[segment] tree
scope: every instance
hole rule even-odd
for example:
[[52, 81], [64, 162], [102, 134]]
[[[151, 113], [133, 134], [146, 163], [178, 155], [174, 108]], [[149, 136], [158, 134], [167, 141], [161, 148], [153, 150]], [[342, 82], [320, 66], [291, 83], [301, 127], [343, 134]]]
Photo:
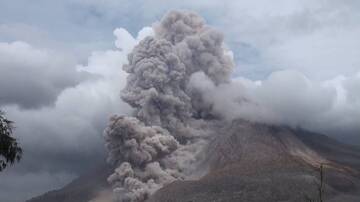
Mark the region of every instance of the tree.
[[18, 145], [17, 140], [13, 137], [11, 137], [14, 128], [13, 126], [13, 122], [7, 119], [2, 111], [0, 109], [0, 171], [4, 170], [8, 165], [11, 165], [21, 160], [22, 154], [22, 150], [20, 146]]

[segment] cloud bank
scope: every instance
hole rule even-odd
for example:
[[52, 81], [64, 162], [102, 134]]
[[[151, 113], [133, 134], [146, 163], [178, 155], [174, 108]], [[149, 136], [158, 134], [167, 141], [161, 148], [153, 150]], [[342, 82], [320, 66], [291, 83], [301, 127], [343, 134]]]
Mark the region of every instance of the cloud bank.
[[[10, 119], [16, 122], [15, 136], [19, 139], [25, 153], [21, 163], [13, 168], [0, 173], [2, 180], [0, 184], [3, 188], [0, 194], [2, 200], [9, 201], [21, 201], [42, 193], [47, 190], [57, 188], [80, 174], [95, 167], [103, 162], [105, 157], [105, 151], [101, 135], [108, 119], [113, 114], [129, 114], [132, 110], [130, 106], [121, 101], [117, 93], [124, 87], [127, 73], [119, 69], [126, 61], [126, 53], [119, 45], [116, 50], [96, 51], [89, 57], [86, 65], [67, 63], [56, 59], [57, 55], [50, 55], [48, 51], [42, 51], [22, 42], [17, 42], [10, 44], [6, 44], [1, 56], [5, 60], [0, 60], [5, 66], [0, 69], [2, 80], [6, 85], [1, 87], [9, 87], [4, 91], [6, 98], [0, 104], [1, 108], [5, 111]], [[14, 189], [9, 185], [7, 179], [12, 179], [14, 183], [9, 184], [19, 183], [21, 187]], [[15, 197], [11, 194], [14, 190], [22, 192]], [[20, 183], [29, 175], [27, 184]], [[87, 75], [85, 79], [78, 79], [79, 75]], [[13, 93], [14, 97], [9, 96], [6, 92]], [[29, 182], [36, 178], [36, 182]], [[9, 86], [12, 82], [15, 86]]]
[[254, 81], [241, 77], [234, 78], [230, 84], [225, 84], [217, 86], [213, 83], [203, 74], [195, 74], [190, 81], [190, 85], [194, 88], [200, 90], [204, 99], [212, 108], [213, 113], [217, 114], [229, 120], [239, 118], [257, 122], [287, 125], [295, 128], [299, 127], [324, 133], [332, 136], [346, 138], [356, 138], [357, 134], [360, 129], [357, 123], [356, 123], [360, 116], [359, 109], [359, 74], [350, 77], [340, 76], [330, 80], [320, 81], [315, 81], [311, 80], [301, 73], [293, 70], [286, 70], [274, 72], [266, 79], [261, 81]]
[[72, 58], [64, 56], [58, 53], [49, 50], [37, 49], [24, 42], [18, 41], [11, 43], [0, 43], [0, 89], [1, 93], [0, 98], [0, 105], [11, 104], [16, 104], [21, 107], [26, 108], [38, 108], [44, 106], [53, 104], [56, 100], [61, 91], [69, 87], [72, 87], [79, 83], [86, 78], [86, 74], [78, 72], [71, 67], [76, 64]]

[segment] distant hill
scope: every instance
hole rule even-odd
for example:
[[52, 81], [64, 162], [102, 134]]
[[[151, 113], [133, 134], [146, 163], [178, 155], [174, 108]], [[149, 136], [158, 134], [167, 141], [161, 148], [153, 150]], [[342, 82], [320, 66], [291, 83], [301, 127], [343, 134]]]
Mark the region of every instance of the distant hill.
[[84, 175], [79, 177], [61, 189], [57, 190], [50, 191], [40, 196], [27, 200], [27, 202], [87, 202], [96, 196], [100, 192], [104, 190], [109, 189], [109, 186], [106, 180], [108, 176], [113, 172], [110, 166], [104, 164], [98, 168]]

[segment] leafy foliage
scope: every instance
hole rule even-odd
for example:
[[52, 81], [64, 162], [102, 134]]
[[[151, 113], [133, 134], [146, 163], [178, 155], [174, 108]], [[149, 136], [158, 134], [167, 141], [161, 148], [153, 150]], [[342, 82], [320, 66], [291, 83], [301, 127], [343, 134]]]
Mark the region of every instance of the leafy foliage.
[[0, 171], [4, 170], [8, 165], [11, 165], [21, 160], [22, 154], [22, 150], [20, 146], [18, 144], [16, 139], [12, 137], [11, 136], [13, 132], [13, 122], [7, 119], [2, 111], [0, 111]]

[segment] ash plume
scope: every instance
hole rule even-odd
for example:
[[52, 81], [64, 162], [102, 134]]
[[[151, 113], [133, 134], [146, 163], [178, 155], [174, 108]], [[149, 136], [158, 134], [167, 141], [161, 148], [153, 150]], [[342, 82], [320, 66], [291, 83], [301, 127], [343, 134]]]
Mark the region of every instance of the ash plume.
[[153, 193], [164, 185], [178, 179], [185, 179], [196, 174], [196, 168], [200, 162], [202, 149], [207, 145], [208, 137], [213, 136], [210, 121], [202, 121], [205, 117], [202, 112], [211, 106], [203, 104], [201, 94], [195, 89], [187, 86], [193, 73], [202, 72], [216, 85], [229, 82], [231, 71], [234, 65], [229, 52], [224, 48], [223, 37], [221, 33], [206, 25], [204, 20], [196, 14], [191, 12], [171, 11], [159, 22], [154, 24], [153, 28], [155, 32], [155, 36], [148, 36], [139, 43], [128, 56], [129, 63], [122, 68], [128, 73], [127, 83], [121, 94], [122, 99], [135, 109], [132, 117], [113, 116], [104, 134], [109, 155], [108, 161], [117, 166], [114, 173], [107, 180], [113, 185], [115, 195], [118, 201], [144, 201]]

